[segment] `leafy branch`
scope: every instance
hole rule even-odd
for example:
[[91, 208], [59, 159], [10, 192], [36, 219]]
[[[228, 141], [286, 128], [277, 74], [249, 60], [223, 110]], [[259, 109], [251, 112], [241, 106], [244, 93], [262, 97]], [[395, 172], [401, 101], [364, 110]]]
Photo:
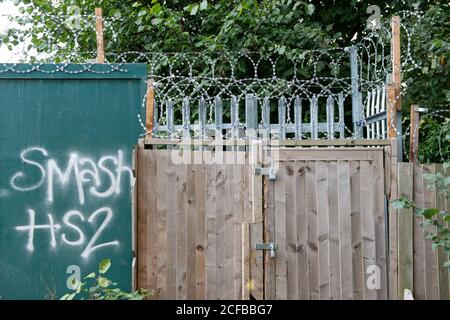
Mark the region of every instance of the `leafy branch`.
[[126, 292], [117, 287], [117, 284], [105, 276], [111, 265], [110, 259], [106, 259], [99, 262], [98, 274], [93, 272], [84, 277], [84, 282], [79, 281], [73, 277], [71, 285], [72, 284], [73, 291], [62, 296], [59, 300], [72, 300], [78, 297], [83, 300], [86, 296], [90, 300], [142, 300], [146, 297], [152, 295], [151, 293], [144, 289], [140, 289], [133, 292]]

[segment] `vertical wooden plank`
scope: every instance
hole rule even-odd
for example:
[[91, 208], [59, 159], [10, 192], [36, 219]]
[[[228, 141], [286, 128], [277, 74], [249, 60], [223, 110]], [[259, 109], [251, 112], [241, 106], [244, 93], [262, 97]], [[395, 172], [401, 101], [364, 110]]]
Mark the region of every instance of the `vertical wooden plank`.
[[337, 169], [338, 187], [337, 191], [338, 195], [338, 207], [339, 229], [340, 261], [340, 283], [341, 299], [346, 300], [353, 299], [353, 285], [352, 250], [352, 226], [351, 221], [352, 217], [351, 204], [351, 196], [352, 196], [350, 184], [350, 168], [349, 161], [339, 161], [337, 165]]
[[[225, 271], [224, 269], [226, 279], [225, 298], [231, 300], [235, 298], [234, 261], [235, 254], [234, 250], [236, 241], [234, 231], [234, 225], [235, 221], [234, 212], [234, 165], [230, 164], [226, 166], [226, 172], [225, 195], [226, 199], [225, 204]], [[226, 153], [228, 153], [232, 155], [231, 151]]]
[[160, 201], [158, 198], [158, 194], [154, 188], [158, 180], [158, 173], [157, 169], [159, 156], [157, 151], [145, 151], [149, 153], [145, 162], [141, 163], [148, 168], [145, 177], [149, 177], [145, 191], [146, 199], [145, 205], [147, 217], [147, 225], [144, 233], [148, 233], [146, 246], [147, 250], [146, 255], [147, 257], [145, 261], [147, 268], [147, 287], [154, 291], [157, 294], [150, 299], [158, 297], [157, 278], [158, 264], [157, 266], [158, 246], [158, 209]]
[[394, 300], [398, 299], [398, 210], [393, 208], [391, 201], [398, 198], [398, 168], [397, 147], [396, 140], [391, 140], [390, 151], [391, 156], [390, 167], [390, 186], [389, 209], [389, 261], [390, 265], [389, 270], [389, 298]]
[[[275, 181], [270, 181], [266, 175], [263, 179], [264, 183], [264, 236], [265, 242], [276, 242], [275, 231]], [[264, 286], [265, 292], [264, 296], [266, 300], [274, 300], [276, 297], [276, 282], [275, 259], [270, 257], [269, 252], [265, 252], [264, 255], [265, 260], [264, 271]]]
[[392, 41], [391, 39], [392, 53], [392, 79], [396, 94], [397, 98], [395, 104], [397, 110], [401, 111], [401, 96], [400, 92], [401, 88], [401, 44], [400, 39], [401, 25], [401, 21], [400, 16], [393, 16], [391, 19]]
[[205, 219], [206, 209], [205, 205], [207, 181], [206, 180], [206, 165], [202, 164], [200, 165], [196, 165], [196, 194], [197, 214], [196, 221], [197, 225], [196, 242], [196, 299], [201, 300], [206, 299], [206, 257], [205, 253], [206, 249], [206, 228], [205, 230], [206, 223]]
[[301, 140], [303, 135], [302, 130], [302, 101], [300, 97], [296, 95], [294, 103], [295, 131], [295, 139]]
[[344, 109], [344, 98], [342, 93], [339, 93], [338, 96], [338, 100], [339, 118], [339, 135], [340, 139], [344, 139], [345, 137], [345, 128]]
[[[436, 252], [432, 248], [432, 241], [428, 239], [424, 239], [425, 243], [424, 245], [425, 249], [425, 276], [426, 280], [425, 287], [425, 300], [435, 300], [439, 299], [438, 273], [437, 260]], [[436, 208], [436, 190], [426, 188], [431, 183], [424, 176], [428, 174], [436, 174], [436, 169], [435, 165], [423, 165], [423, 182], [424, 187], [423, 191], [424, 205], [425, 208]], [[435, 231], [435, 227], [429, 226], [424, 228], [423, 232], [428, 232]]]
[[225, 222], [226, 222], [225, 215], [225, 193], [226, 169], [226, 165], [222, 164], [215, 164], [216, 168], [216, 178], [215, 182], [216, 192], [216, 217], [217, 221], [216, 230], [217, 233], [216, 238], [217, 241], [216, 246], [217, 249], [216, 254], [216, 298], [221, 300], [225, 299], [226, 280], [225, 275]]
[[278, 102], [278, 108], [279, 128], [279, 139], [285, 139], [286, 137], [286, 101], [285, 97], [280, 97], [279, 101]]
[[222, 137], [223, 133], [223, 104], [221, 98], [218, 96], [216, 96], [214, 101], [215, 111], [215, 121], [216, 133], [216, 137]]
[[[177, 164], [175, 167], [177, 199], [176, 203], [177, 219], [177, 237], [176, 241], [177, 255], [176, 284], [176, 295], [177, 299], [187, 299], [187, 287], [186, 283], [187, 277], [187, 210], [186, 206], [187, 202], [187, 177], [188, 165], [184, 164]], [[173, 193], [173, 189], [170, 190], [167, 190], [167, 201], [173, 201], [173, 197], [168, 197], [168, 195]]]
[[[413, 210], [404, 208], [399, 210], [398, 224], [399, 228], [398, 235], [398, 289], [399, 299], [402, 299], [405, 289], [408, 289], [414, 292], [413, 283]], [[413, 163], [398, 163], [398, 170], [399, 184], [398, 188], [400, 197], [408, 199], [413, 199]]]
[[388, 298], [387, 269], [386, 235], [385, 199], [384, 188], [385, 185], [384, 180], [384, 170], [383, 165], [384, 159], [384, 155], [382, 151], [370, 151], [374, 153], [373, 170], [374, 205], [374, 214], [373, 218], [375, 225], [375, 236], [376, 258], [376, 264], [380, 269], [381, 272], [380, 287], [377, 291], [377, 298], [380, 300], [385, 300]]
[[157, 164], [157, 180], [158, 184], [157, 193], [158, 202], [157, 215], [157, 268], [156, 276], [157, 280], [157, 290], [158, 298], [163, 299], [167, 299], [167, 244], [167, 227], [166, 223], [167, 215], [167, 208], [168, 192], [170, 192], [167, 179], [167, 168], [168, 152], [158, 153]]
[[287, 299], [287, 290], [286, 267], [286, 214], [285, 210], [286, 206], [285, 192], [286, 166], [285, 162], [279, 162], [279, 169], [274, 187], [275, 207], [275, 242], [278, 246], [275, 261], [275, 272], [276, 300], [283, 300]]
[[96, 33], [97, 51], [97, 63], [103, 64], [105, 61], [104, 39], [103, 25], [102, 8], [95, 8], [96, 23], [95, 24]]
[[263, 226], [262, 221], [258, 223], [253, 223], [249, 224], [250, 230], [250, 280], [251, 284], [250, 291], [250, 295], [252, 300], [264, 300], [264, 277], [263, 272], [264, 268], [263, 263], [264, 254], [262, 250], [256, 250], [256, 243], [263, 243]]
[[[448, 259], [448, 255], [445, 254], [442, 247], [439, 247], [436, 251], [437, 258], [438, 278], [439, 300], [449, 300], [449, 281], [448, 268], [443, 266]], [[445, 195], [438, 192], [436, 192], [436, 207], [440, 210], [446, 210], [446, 200]], [[442, 164], [435, 164], [435, 169], [437, 174], [441, 174], [445, 176], [445, 173]], [[438, 216], [437, 219], [439, 223], [444, 224], [444, 222], [441, 216]]]
[[244, 183], [245, 183], [244, 176], [244, 165], [236, 164], [234, 167], [233, 200], [234, 216], [234, 236], [235, 240], [234, 247], [234, 265], [235, 279], [234, 277], [235, 294], [234, 299], [238, 300], [243, 298], [242, 294], [244, 289], [242, 285], [244, 283], [242, 271], [243, 258], [242, 245], [241, 241], [242, 237], [242, 225], [244, 213], [244, 192], [245, 188]]
[[397, 115], [396, 102], [398, 98], [396, 95], [396, 91], [394, 85], [390, 84], [389, 84], [386, 89], [387, 95], [387, 107], [386, 112], [387, 134], [387, 138], [390, 139], [396, 139], [397, 137], [396, 121]]
[[[167, 259], [167, 299], [177, 299], [177, 238], [179, 236], [177, 233], [177, 219], [178, 215], [177, 202], [178, 192], [174, 192], [173, 196], [167, 198], [167, 240], [168, 244]], [[167, 168], [168, 192], [172, 192], [172, 190], [177, 190], [177, 178], [175, 173], [177, 165], [170, 161], [167, 164]], [[155, 184], [154, 188], [158, 189], [159, 185]], [[162, 151], [166, 153], [170, 151]]]
[[306, 186], [307, 164], [303, 161], [296, 161], [294, 171], [294, 193], [295, 209], [296, 239], [297, 247], [296, 245], [297, 263], [297, 277], [298, 281], [297, 286], [297, 299], [304, 300], [309, 300], [308, 262], [308, 257], [307, 253], [308, 249], [308, 232], [306, 199]]
[[287, 299], [294, 300], [298, 299], [298, 284], [297, 261], [297, 232], [295, 204], [295, 162], [291, 161], [286, 162], [284, 179], [285, 183], [285, 198], [286, 236], [286, 267], [287, 289]]
[[216, 262], [216, 194], [216, 165], [207, 165], [207, 176], [206, 199], [206, 291], [206, 299], [216, 299], [216, 273], [217, 269]]
[[364, 281], [363, 286], [363, 300], [375, 300], [377, 296], [377, 292], [376, 288], [370, 288], [368, 278], [371, 274], [368, 267], [376, 265], [375, 224], [374, 218], [375, 214], [374, 194], [373, 167], [372, 163], [368, 161], [361, 161], [361, 173], [360, 186], [361, 190], [360, 194], [361, 208], [361, 225], [362, 249]]
[[306, 199], [307, 215], [308, 237], [307, 235], [308, 247], [307, 253], [308, 259], [308, 268], [309, 290], [309, 297], [311, 300], [315, 300], [319, 299], [319, 270], [318, 241], [318, 219], [316, 195], [316, 161], [308, 161], [306, 169], [306, 184], [307, 195]]
[[419, 138], [419, 113], [417, 110], [418, 106], [416, 105], [411, 105], [410, 116], [410, 161], [414, 163], [417, 161], [418, 154]]
[[242, 300], [250, 300], [250, 290], [252, 285], [250, 277], [250, 224], [247, 222], [241, 223], [242, 229], [241, 249], [242, 253], [242, 282], [243, 280], [242, 287]]
[[150, 157], [150, 152], [144, 150], [143, 145], [139, 144], [137, 151], [137, 170], [138, 174], [136, 184], [137, 182], [137, 284], [138, 288], [142, 288], [155, 289], [149, 287], [150, 285], [147, 275], [150, 264], [147, 264], [148, 255], [147, 252], [147, 245], [148, 243], [147, 238], [149, 234], [147, 227], [151, 225], [147, 224], [151, 214], [146, 200], [151, 194], [147, 194], [148, 188], [148, 184], [154, 181], [151, 175], [148, 175], [147, 170], [150, 169], [147, 158]]
[[327, 107], [326, 112], [327, 110], [327, 139], [332, 140], [330, 139], [334, 139], [334, 99], [332, 95], [329, 95], [327, 99]]
[[318, 250], [319, 264], [318, 262], [319, 272], [319, 292], [321, 300], [330, 300], [330, 277], [329, 244], [330, 236], [329, 232], [330, 228], [329, 215], [328, 185], [327, 164], [325, 161], [317, 161], [316, 167], [317, 195], [317, 214]]
[[339, 222], [339, 198], [337, 168], [337, 161], [328, 161], [328, 180], [329, 224], [329, 262], [330, 284], [330, 299], [335, 300], [341, 300], [341, 281], [340, 277], [341, 273], [340, 266], [340, 253], [339, 230], [340, 225]]
[[[413, 230], [413, 248], [414, 252], [413, 263], [413, 280], [414, 288], [413, 295], [416, 300], [425, 300], [425, 242], [423, 228], [420, 226], [423, 221], [422, 216], [414, 215]], [[423, 175], [423, 167], [420, 165], [414, 164], [414, 176], [413, 181], [414, 201], [419, 207], [423, 207], [424, 186], [422, 177]]]
[[196, 198], [196, 169], [194, 164], [188, 164], [187, 167], [186, 191], [187, 195], [186, 208], [186, 252], [187, 256], [186, 277], [186, 297], [190, 300], [195, 299], [196, 293], [196, 236], [197, 232], [196, 227], [196, 217], [198, 213]]
[[154, 90], [153, 79], [148, 79], [147, 87], [146, 102], [146, 131], [152, 133], [154, 126], [155, 103], [154, 98]]
[[356, 300], [362, 300], [363, 298], [364, 275], [363, 266], [362, 243], [361, 226], [361, 205], [360, 201], [361, 185], [361, 174], [360, 161], [349, 161], [351, 197], [351, 234], [352, 252], [353, 260], [352, 258], [353, 270], [353, 298]]
[[262, 155], [262, 149], [261, 140], [251, 142], [251, 149], [250, 153], [252, 154], [251, 158], [252, 165], [248, 166], [248, 170], [251, 170], [250, 175], [251, 191], [251, 204], [252, 218], [251, 222], [255, 223], [259, 223], [263, 222], [263, 203], [262, 194], [263, 190], [262, 181], [262, 174], [257, 174], [259, 175], [254, 174], [255, 168], [261, 166], [260, 162], [258, 158]]

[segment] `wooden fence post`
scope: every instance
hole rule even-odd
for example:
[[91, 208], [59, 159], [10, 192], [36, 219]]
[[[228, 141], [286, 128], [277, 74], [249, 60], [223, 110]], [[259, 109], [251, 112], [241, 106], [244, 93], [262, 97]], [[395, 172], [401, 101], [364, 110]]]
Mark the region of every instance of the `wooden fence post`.
[[105, 61], [104, 40], [103, 27], [102, 8], [95, 8], [96, 24], [96, 32], [97, 52], [97, 63], [104, 63]]
[[387, 135], [388, 139], [397, 139], [398, 155], [399, 161], [402, 161], [403, 152], [401, 134], [402, 130], [401, 125], [402, 124], [401, 117], [401, 67], [400, 36], [400, 16], [393, 16], [391, 20], [392, 40], [391, 38], [392, 54], [392, 76], [387, 87], [387, 93], [388, 101], [386, 110], [387, 116]]
[[154, 83], [153, 79], [148, 79], [147, 89], [146, 102], [146, 129], [150, 136], [150, 137], [153, 136], [152, 131], [153, 133], [154, 125], [154, 98], [155, 94], [154, 93]]
[[419, 117], [418, 106], [416, 105], [411, 105], [410, 122], [410, 162], [416, 163], [417, 161], [418, 152], [419, 134]]
[[400, 93], [401, 89], [401, 57], [400, 44], [401, 46], [400, 39], [400, 31], [401, 21], [399, 16], [393, 16], [391, 21], [392, 35], [392, 79], [393, 84], [395, 88], [396, 97], [395, 104], [397, 110], [401, 111], [401, 97]]

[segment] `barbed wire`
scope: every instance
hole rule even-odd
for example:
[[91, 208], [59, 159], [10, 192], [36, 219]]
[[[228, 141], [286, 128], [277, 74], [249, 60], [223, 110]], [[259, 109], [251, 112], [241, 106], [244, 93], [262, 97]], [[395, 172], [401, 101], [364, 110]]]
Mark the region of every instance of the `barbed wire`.
[[[180, 109], [184, 99], [198, 100], [203, 99], [208, 106], [209, 124], [212, 120], [214, 113], [213, 105], [216, 98], [220, 97], [225, 101], [235, 99], [238, 104], [244, 100], [245, 95], [252, 94], [273, 104], [275, 99], [286, 98], [287, 118], [288, 123], [292, 122], [292, 105], [297, 98], [307, 101], [331, 97], [337, 103], [341, 95], [348, 106], [350, 102], [348, 98], [352, 93], [352, 79], [350, 75], [350, 57], [347, 47], [316, 50], [304, 50], [289, 58], [274, 54], [264, 54], [257, 52], [219, 52], [215, 53], [195, 52], [156, 52], [134, 51], [120, 52], [108, 51], [105, 55], [106, 64], [104, 68], [93, 67], [96, 56], [95, 45], [95, 22], [101, 19], [109, 48], [114, 48], [119, 35], [120, 26], [130, 22], [124, 17], [100, 17], [90, 14], [66, 14], [54, 15], [36, 11], [29, 14], [10, 15], [0, 14], [4, 18], [11, 24], [4, 34], [22, 30], [25, 45], [32, 43], [33, 35], [40, 35], [45, 22], [47, 42], [52, 37], [57, 38], [62, 27], [68, 32], [69, 38], [57, 43], [46, 52], [33, 52], [28, 45], [23, 52], [19, 62], [32, 62], [37, 64], [25, 69], [19, 64], [0, 64], [0, 72], [45, 72], [49, 73], [60, 72], [76, 73], [89, 72], [102, 73], [123, 72], [123, 65], [127, 63], [145, 63], [148, 67], [148, 78], [154, 82], [159, 117], [158, 124], [166, 125], [167, 111], [166, 106], [169, 102]], [[386, 84], [392, 71], [391, 55], [391, 31], [390, 20], [384, 18], [379, 29], [368, 29], [363, 31], [360, 38], [355, 40], [352, 45], [357, 51], [359, 67], [358, 78], [358, 87], [365, 105], [370, 92]], [[412, 54], [412, 39], [423, 13], [418, 11], [403, 11], [396, 14], [401, 15], [402, 46], [402, 70], [407, 72], [421, 67]], [[373, 126], [361, 125], [355, 129], [340, 123], [339, 126], [344, 125], [348, 138], [359, 136], [365, 131], [373, 138], [385, 138], [386, 132], [372, 134]], [[147, 134], [146, 129], [142, 122], [145, 106], [145, 98], [137, 120]], [[395, 117], [391, 116], [391, 123], [385, 123], [385, 129], [396, 128]], [[407, 91], [407, 87], [403, 85], [394, 100], [400, 99]], [[91, 38], [91, 51], [81, 43]], [[83, 67], [74, 67], [72, 63], [84, 63]], [[302, 133], [301, 138], [308, 138], [309, 133]], [[34, 32], [24, 30], [31, 25]], [[245, 129], [244, 124], [238, 123], [239, 128]], [[260, 115], [264, 112], [260, 102]], [[306, 120], [310, 115], [306, 112]]]

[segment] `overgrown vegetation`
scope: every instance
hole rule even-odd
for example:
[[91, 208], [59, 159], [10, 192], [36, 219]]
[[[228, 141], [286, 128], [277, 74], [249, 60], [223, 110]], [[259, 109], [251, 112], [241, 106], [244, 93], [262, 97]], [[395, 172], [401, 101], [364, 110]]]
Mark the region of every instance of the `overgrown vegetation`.
[[84, 277], [83, 281], [79, 281], [74, 278], [72, 280], [73, 291], [62, 296], [60, 300], [72, 300], [76, 298], [80, 299], [101, 300], [141, 300], [150, 295], [151, 295], [147, 290], [141, 289], [131, 292], [126, 292], [115, 286], [118, 284], [114, 282], [106, 277], [106, 273], [111, 265], [110, 259], [104, 259], [99, 264], [98, 273], [93, 272]]
[[[450, 231], [448, 225], [450, 218], [450, 212], [446, 210], [441, 210], [437, 208], [424, 208], [419, 206], [409, 199], [402, 198], [392, 201], [392, 204], [395, 209], [408, 208], [414, 209], [415, 215], [423, 217], [423, 221], [420, 225], [424, 228], [428, 228], [424, 233], [425, 238], [432, 240], [432, 246], [433, 250], [441, 247], [446, 254], [450, 254]], [[438, 195], [443, 195], [447, 201], [450, 200], [450, 161], [443, 164], [444, 174], [440, 173], [424, 175], [429, 182], [427, 189], [435, 189]], [[444, 266], [450, 268], [450, 260], [444, 263]], [[430, 229], [430, 226], [435, 228]]]

